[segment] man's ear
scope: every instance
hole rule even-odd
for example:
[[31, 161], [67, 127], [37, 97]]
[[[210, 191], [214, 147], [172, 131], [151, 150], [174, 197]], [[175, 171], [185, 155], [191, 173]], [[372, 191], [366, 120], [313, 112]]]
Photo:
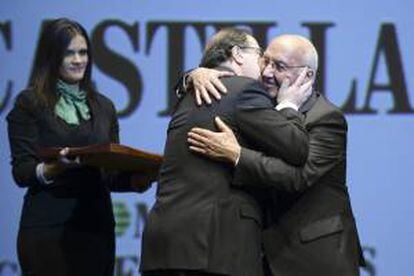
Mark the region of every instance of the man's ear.
[[244, 58], [242, 54], [241, 55], [241, 50], [239, 46], [234, 46], [231, 50], [232, 57], [236, 63], [240, 65], [241, 64], [243, 64], [244, 60]]
[[306, 75], [307, 79], [312, 79], [314, 76], [314, 71], [311, 69], [307, 69]]

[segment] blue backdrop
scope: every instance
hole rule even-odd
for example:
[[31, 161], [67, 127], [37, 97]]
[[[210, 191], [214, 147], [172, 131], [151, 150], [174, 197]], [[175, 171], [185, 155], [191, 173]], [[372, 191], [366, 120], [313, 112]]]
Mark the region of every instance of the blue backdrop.
[[[283, 33], [297, 33], [310, 37], [318, 47], [322, 60], [319, 84], [322, 91], [335, 103], [345, 110], [349, 124], [348, 155], [348, 184], [361, 239], [369, 265], [362, 275], [414, 275], [412, 252], [414, 244], [414, 207], [410, 200], [414, 192], [411, 175], [413, 150], [412, 143], [414, 116], [414, 34], [412, 30], [414, 2], [408, 0], [364, 1], [278, 1], [274, 0], [238, 1], [194, 1], [128, 0], [120, 1], [74, 0], [65, 2], [49, 0], [36, 1], [4, 0], [0, 3], [0, 251], [0, 275], [20, 275], [16, 255], [16, 238], [24, 190], [17, 187], [12, 181], [5, 118], [13, 103], [14, 98], [27, 84], [42, 22], [51, 18], [66, 16], [81, 22], [90, 33], [96, 55], [93, 77], [99, 90], [114, 101], [120, 114], [121, 138], [123, 144], [155, 152], [162, 153], [169, 119], [168, 112], [173, 103], [170, 90], [177, 72], [197, 66], [205, 40], [221, 25], [244, 25], [250, 27], [263, 44], [276, 35]], [[154, 187], [144, 194], [113, 194], [117, 225], [117, 275], [137, 275], [142, 229], [146, 215], [154, 200]]]

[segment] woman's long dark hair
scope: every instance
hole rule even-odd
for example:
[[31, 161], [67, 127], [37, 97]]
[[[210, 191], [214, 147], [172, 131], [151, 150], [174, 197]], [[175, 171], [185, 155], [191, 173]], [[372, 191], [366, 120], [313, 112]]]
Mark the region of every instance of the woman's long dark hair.
[[95, 90], [91, 81], [92, 66], [93, 62], [92, 58], [90, 41], [84, 28], [78, 23], [72, 20], [65, 18], [60, 18], [48, 22], [44, 24], [42, 30], [38, 45], [33, 69], [30, 78], [30, 85], [33, 89], [40, 103], [52, 108], [58, 100], [55, 91], [56, 82], [59, 77], [59, 69], [63, 60], [64, 54], [72, 39], [77, 35], [83, 36], [86, 41], [87, 45], [88, 63], [86, 67], [83, 79], [80, 82], [80, 88], [87, 92], [88, 99], [91, 100], [94, 96]]

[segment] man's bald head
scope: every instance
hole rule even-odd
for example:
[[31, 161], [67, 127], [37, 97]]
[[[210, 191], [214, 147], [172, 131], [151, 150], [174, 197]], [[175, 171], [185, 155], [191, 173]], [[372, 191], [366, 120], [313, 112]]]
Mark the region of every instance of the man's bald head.
[[318, 67], [318, 54], [313, 44], [306, 38], [300, 35], [286, 34], [277, 37], [272, 40], [266, 49], [262, 64], [262, 81], [272, 96], [276, 96], [283, 81], [287, 80], [289, 83], [293, 83], [298, 77], [303, 70], [306, 70], [306, 76], [304, 81], [310, 81], [314, 83], [316, 79], [316, 74]]
[[306, 65], [312, 69], [316, 72], [318, 68], [318, 54], [314, 46], [308, 39], [304, 37], [299, 35], [289, 34], [284, 34], [286, 35], [281, 35], [273, 39], [270, 43], [267, 49], [271, 51], [278, 48], [278, 51], [284, 51], [294, 64]]

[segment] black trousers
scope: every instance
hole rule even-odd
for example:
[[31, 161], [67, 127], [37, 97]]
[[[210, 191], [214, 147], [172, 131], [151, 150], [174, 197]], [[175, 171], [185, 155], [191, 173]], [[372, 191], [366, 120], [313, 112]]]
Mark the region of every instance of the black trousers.
[[264, 276], [273, 276], [271, 270], [270, 266], [266, 257], [265, 255], [263, 258], [263, 270]]
[[80, 231], [72, 228], [60, 226], [51, 228], [27, 228], [19, 230], [17, 247], [18, 251], [18, 257], [23, 276], [81, 276], [85, 275], [108, 276], [112, 276], [114, 272], [115, 248], [115, 238], [113, 233], [98, 234], [94, 233]]

